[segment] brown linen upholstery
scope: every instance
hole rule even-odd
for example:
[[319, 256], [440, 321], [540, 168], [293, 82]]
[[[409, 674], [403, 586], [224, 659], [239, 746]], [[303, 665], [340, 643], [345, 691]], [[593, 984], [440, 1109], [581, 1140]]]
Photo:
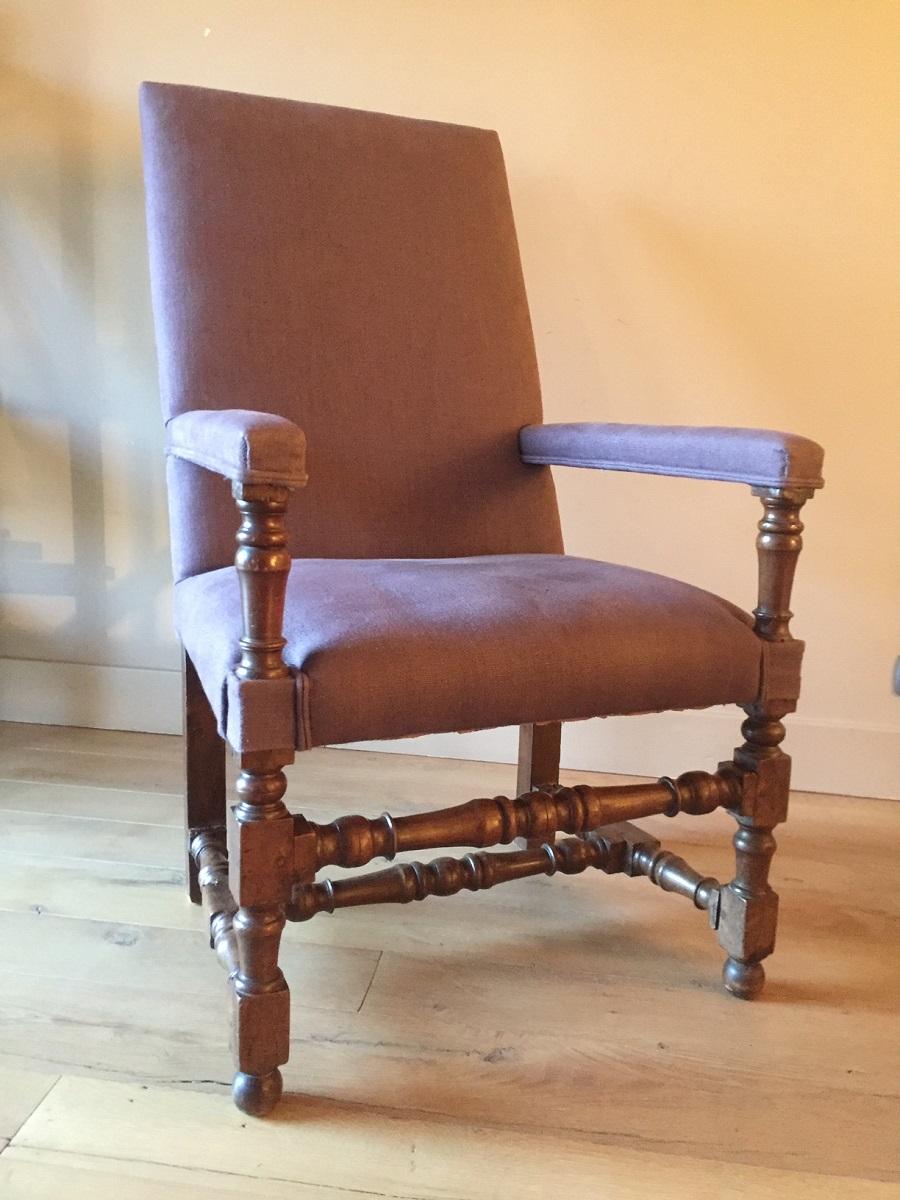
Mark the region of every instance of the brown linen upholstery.
[[[518, 455], [517, 430], [542, 418], [538, 374], [502, 155], [495, 132], [352, 110], [173, 85], [144, 84], [141, 95], [152, 282], [165, 418], [193, 409], [256, 409], [292, 419], [307, 436], [309, 485], [288, 516], [292, 552], [305, 557], [415, 557], [560, 551], [562, 547], [551, 472], [524, 465]], [[168, 469], [175, 578], [226, 565], [233, 560], [235, 519], [227, 484], [192, 463], [173, 458]]]
[[[704, 590], [645, 571], [572, 557], [515, 555], [460, 559], [402, 560], [296, 560], [288, 579], [284, 659], [298, 676], [298, 718], [294, 738], [298, 747], [553, 720], [750, 702], [760, 691], [762, 645], [747, 614]], [[175, 589], [178, 631], [232, 744], [275, 734], [285, 717], [277, 711], [282, 695], [267, 708], [264, 680], [256, 702], [262, 711], [242, 728], [227, 707], [228, 682], [237, 660], [242, 615], [235, 572], [227, 568], [182, 581]]]

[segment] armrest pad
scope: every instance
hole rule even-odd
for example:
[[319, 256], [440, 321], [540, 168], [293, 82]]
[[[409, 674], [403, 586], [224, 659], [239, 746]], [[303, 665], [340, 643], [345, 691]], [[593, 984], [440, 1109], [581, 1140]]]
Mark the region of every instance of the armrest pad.
[[237, 409], [188, 411], [172, 418], [167, 425], [167, 453], [198, 465], [236, 482], [277, 484], [290, 488], [302, 487], [307, 481], [305, 462], [306, 439], [303, 431], [288, 419], [266, 413]]
[[651, 426], [621, 424], [577, 423], [527, 426], [520, 431], [520, 453], [526, 464], [563, 465], [737, 482], [764, 487], [817, 488], [823, 486], [822, 467], [824, 452], [815, 442], [796, 435], [767, 430], [715, 427]]

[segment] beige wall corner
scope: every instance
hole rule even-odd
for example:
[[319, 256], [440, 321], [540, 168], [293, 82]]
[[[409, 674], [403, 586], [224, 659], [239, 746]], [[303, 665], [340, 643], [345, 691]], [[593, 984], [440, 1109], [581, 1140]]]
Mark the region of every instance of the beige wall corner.
[[[123, 720], [150, 729], [177, 726], [176, 647], [170, 630], [164, 489], [144, 235], [136, 93], [141, 78], [197, 83], [495, 127], [505, 146], [549, 419], [731, 424], [793, 429], [825, 444], [828, 488], [806, 508], [807, 538], [795, 593], [796, 633], [807, 641], [802, 707], [790, 726], [800, 786], [880, 794], [890, 786], [879, 758], [900, 745], [900, 702], [889, 686], [900, 643], [897, 619], [900, 549], [896, 455], [900, 432], [899, 145], [900, 139], [900, 6], [887, 0], [762, 0], [758, 3], [560, 0], [379, 0], [267, 0], [119, 2], [115, 0], [8, 0], [0, 16], [0, 90], [5, 118], [0, 136], [0, 363], [4, 456], [0, 550], [4, 567], [2, 655], [21, 664], [7, 670], [28, 685], [7, 688], [4, 714], [19, 719]], [[744, 488], [561, 470], [558, 480], [569, 551], [674, 574], [753, 605], [755, 504]], [[629, 733], [610, 723], [603, 733], [571, 733], [593, 766], [628, 760]], [[122, 694], [128, 717], [111, 718], [107, 699]], [[681, 717], [649, 739], [664, 749]]]

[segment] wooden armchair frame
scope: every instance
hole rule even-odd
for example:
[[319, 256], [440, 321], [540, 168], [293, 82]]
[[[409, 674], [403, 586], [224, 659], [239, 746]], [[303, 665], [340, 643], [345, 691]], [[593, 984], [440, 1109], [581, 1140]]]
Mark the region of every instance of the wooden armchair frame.
[[[479, 799], [438, 811], [397, 818], [349, 816], [319, 826], [287, 811], [284, 767], [294, 761], [294, 747], [240, 754], [237, 801], [227, 815], [223, 741], [191, 661], [185, 657], [185, 682], [188, 867], [191, 899], [206, 905], [212, 944], [229, 977], [235, 1060], [234, 1099], [244, 1112], [263, 1116], [277, 1101], [283, 1088], [279, 1069], [289, 1055], [289, 991], [277, 959], [285, 920], [303, 921], [339, 907], [447, 896], [540, 874], [576, 874], [590, 868], [645, 877], [660, 888], [686, 897], [706, 914], [726, 955], [723, 980], [728, 991], [745, 1000], [758, 995], [765, 981], [762, 960], [773, 952], [779, 901], [767, 878], [776, 843], [772, 831], [787, 815], [790, 759], [779, 747], [786, 733], [782, 719], [797, 703], [768, 692], [744, 708], [743, 743], [714, 773], [695, 772], [640, 785], [559, 787], [560, 724], [520, 727], [518, 797]], [[240, 578], [243, 618], [238, 676], [246, 680], [277, 679], [290, 673], [282, 659], [285, 589], [291, 562], [286, 543], [285, 518], [289, 489], [281, 485], [236, 482], [232, 491], [242, 516], [235, 563]], [[761, 641], [792, 643], [790, 597], [803, 528], [799, 511], [814, 491], [805, 487], [753, 487], [764, 508], [757, 539], [759, 586], [754, 629]], [[726, 884], [702, 875], [630, 822], [653, 814], [706, 813], [724, 806], [736, 819], [734, 878]], [[398, 852], [450, 847], [484, 848], [523, 840], [525, 849], [398, 865], [345, 880], [316, 879], [327, 866], [362, 867], [376, 858], [392, 859]]]
[[[421, 900], [545, 873], [625, 872], [687, 897], [706, 913], [726, 954], [725, 987], [744, 999], [758, 994], [775, 937], [777, 899], [767, 880], [775, 827], [786, 816], [789, 776], [782, 719], [797, 704], [802, 644], [791, 639], [789, 603], [805, 501], [821, 483], [822, 449], [809, 439], [771, 430], [594, 423], [544, 424], [536, 356], [500, 140], [491, 130], [193, 87], [148, 82], [141, 94], [151, 276], [167, 443], [176, 625], [193, 662], [185, 661], [190, 895], [209, 909], [212, 942], [230, 975], [238, 1107], [261, 1115], [278, 1100], [289, 1035], [288, 989], [277, 961], [284, 923], [348, 905]], [[565, 554], [551, 471], [561, 465], [741, 482], [761, 497], [759, 598], [754, 621], [729, 602], [675, 580]], [[284, 767], [314, 745], [507, 725], [522, 721], [517, 797], [490, 797], [415, 816], [346, 816], [321, 827], [286, 809]], [[743, 745], [714, 772], [611, 788], [559, 787], [559, 720], [724, 704], [744, 706]], [[726, 885], [702, 876], [630, 822], [650, 814], [705, 813], [720, 807], [735, 815], [736, 872]], [[339, 881], [316, 877], [328, 866], [363, 867], [374, 859], [450, 846], [473, 850], [462, 857], [399, 865]], [[290, 525], [310, 586], [289, 589], [288, 494], [306, 483], [306, 438], [315, 455], [312, 487]], [[236, 802], [227, 814], [222, 732], [240, 758]], [[233, 527], [226, 478], [241, 514], [236, 561], [240, 604], [230, 565]], [[529, 646], [543, 657], [538, 671], [509, 645]], [[561, 609], [543, 602], [558, 585]], [[519, 842], [505, 855], [486, 851]]]

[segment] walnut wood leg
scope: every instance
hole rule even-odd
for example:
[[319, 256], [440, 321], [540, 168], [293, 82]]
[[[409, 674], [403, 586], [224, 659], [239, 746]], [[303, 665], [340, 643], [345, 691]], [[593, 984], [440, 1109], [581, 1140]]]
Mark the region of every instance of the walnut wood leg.
[[289, 1057], [289, 990], [278, 964], [280, 940], [285, 921], [285, 905], [291, 896], [293, 864], [293, 819], [282, 802], [287, 783], [281, 767], [294, 756], [291, 751], [243, 754], [237, 788], [239, 798], [229, 828], [229, 872], [231, 889], [238, 906], [232, 920], [239, 966], [230, 978], [232, 997], [232, 1046], [236, 1069], [232, 1092], [238, 1109], [259, 1117], [272, 1109], [282, 1093], [280, 1067]]
[[[736, 868], [735, 879], [721, 891], [718, 937], [728, 956], [723, 971], [726, 990], [745, 1000], [760, 994], [766, 978], [762, 962], [774, 949], [779, 901], [767, 878], [776, 843], [771, 830], [787, 817], [791, 760], [779, 749], [786, 732], [781, 719], [795, 708], [795, 700], [762, 697], [744, 709], [748, 717], [741, 728], [746, 741], [735, 753], [735, 765], [745, 773], [740, 807], [733, 811], [739, 826], [734, 838]], [[765, 509], [757, 539], [759, 566], [758, 604], [754, 611], [756, 633], [764, 642], [783, 643], [792, 641], [790, 599], [797, 559], [802, 548], [800, 510], [811, 494], [808, 490], [754, 488]]]
[[[237, 908], [232, 920], [239, 967], [231, 976], [233, 1049], [236, 1071], [233, 1087], [234, 1101], [243, 1112], [260, 1117], [272, 1109], [282, 1093], [280, 1068], [289, 1055], [289, 992], [277, 958], [294, 876], [293, 819], [282, 802], [287, 783], [282, 768], [294, 760], [292, 747], [241, 753], [238, 798], [229, 827], [229, 882]], [[290, 673], [281, 656], [285, 643], [282, 633], [286, 585], [292, 561], [286, 547], [285, 513], [289, 490], [273, 484], [235, 484], [232, 491], [242, 516], [235, 562], [241, 594], [243, 623], [240, 663], [234, 670], [239, 679], [261, 682], [282, 680]]]
[[768, 705], [754, 705], [747, 708], [748, 717], [742, 727], [746, 742], [736, 753], [735, 761], [755, 774], [748, 782], [741, 810], [734, 814], [739, 826], [734, 836], [736, 868], [734, 880], [722, 889], [718, 932], [720, 944], [728, 954], [722, 972], [726, 990], [742, 999], [752, 999], [760, 993], [766, 980], [762, 962], [774, 949], [778, 911], [778, 896], [768, 883], [769, 866], [777, 844], [771, 830], [787, 816], [791, 760], [778, 749], [786, 731], [780, 719], [786, 712]]
[[[517, 788], [516, 794], [520, 796], [529, 791], [550, 785], [558, 785], [561, 741], [561, 723], [554, 723], [522, 725], [519, 729]], [[533, 848], [541, 844], [540, 839], [517, 839], [516, 846]]]
[[561, 723], [555, 722], [546, 724], [520, 726], [518, 762], [517, 796], [542, 786], [558, 784], [561, 736]]
[[193, 663], [185, 651], [183, 658], [184, 735], [185, 757], [185, 811], [187, 876], [190, 899], [195, 904], [202, 903], [196, 863], [190, 849], [192, 840], [198, 831], [211, 828], [224, 829], [226, 816], [225, 745], [217, 730], [215, 715], [204, 692]]

